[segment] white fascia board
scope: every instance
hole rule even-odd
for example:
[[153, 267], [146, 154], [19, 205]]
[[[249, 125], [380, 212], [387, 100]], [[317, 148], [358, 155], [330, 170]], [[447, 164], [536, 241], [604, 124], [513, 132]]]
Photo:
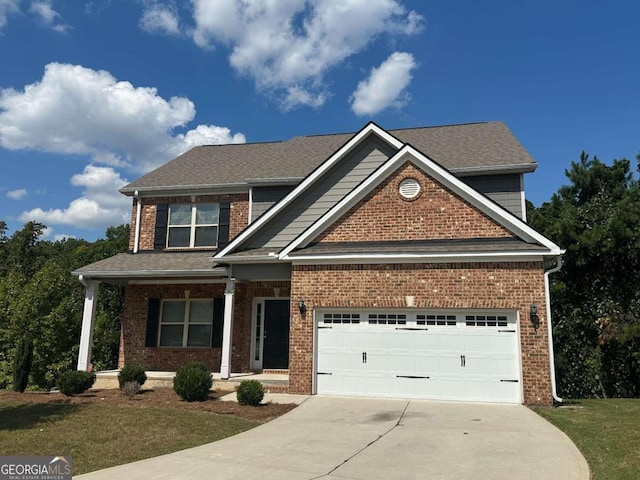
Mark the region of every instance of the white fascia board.
[[371, 134], [375, 134], [393, 147], [399, 149], [403, 146], [402, 142], [372, 122], [369, 122], [361, 131], [356, 134], [330, 157], [305, 178], [302, 182], [287, 195], [242, 232], [222, 250], [214, 255], [214, 259], [220, 259], [232, 251], [257, 231], [261, 228], [286, 207], [295, 199], [302, 194], [316, 181], [346, 155]]
[[537, 232], [520, 219], [495, 203], [487, 197], [481, 194], [456, 177], [447, 170], [411, 146], [406, 145], [357, 187], [281, 251], [280, 258], [286, 258], [290, 252], [297, 248], [306, 246], [323, 231], [336, 221], [352, 207], [361, 200], [392, 173], [402, 164], [407, 161], [414, 163], [437, 181], [447, 187], [504, 227], [526, 241], [538, 243], [550, 249], [553, 254], [557, 255], [561, 252], [560, 248], [548, 239]]
[[85, 278], [90, 279], [96, 279], [105, 278], [114, 279], [121, 278], [123, 279], [135, 277], [222, 277], [226, 275], [226, 270], [216, 269], [217, 270], [209, 269], [205, 270], [186, 270], [182, 271], [174, 270], [154, 270], [150, 271], [144, 270], [120, 271], [94, 271], [72, 272], [72, 275], [81, 275]]
[[291, 261], [293, 265], [326, 264], [378, 264], [401, 263], [469, 263], [506, 262], [534, 262], [543, 261], [544, 257], [555, 256], [547, 252], [533, 253], [529, 251], [522, 252], [460, 253], [417, 254], [413, 253], [407, 254], [374, 254], [366, 255], [362, 254], [326, 255], [313, 255], [289, 257], [285, 259]]

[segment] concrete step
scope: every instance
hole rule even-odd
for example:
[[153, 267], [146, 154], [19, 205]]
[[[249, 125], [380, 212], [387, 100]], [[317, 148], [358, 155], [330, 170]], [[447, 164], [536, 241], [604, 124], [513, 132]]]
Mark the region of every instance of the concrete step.
[[[265, 393], [288, 393], [289, 382], [288, 377], [288, 371], [275, 371], [272, 373], [233, 373], [229, 379], [222, 379], [219, 373], [215, 372], [212, 374], [214, 382], [214, 390], [234, 392], [237, 389], [242, 381], [251, 379], [259, 381], [263, 385]], [[147, 380], [144, 385], [145, 388], [151, 388], [172, 387], [175, 372], [164, 372], [150, 371], [145, 373], [147, 374]], [[96, 381], [92, 387], [96, 389], [102, 389], [119, 388], [118, 377], [119, 370], [106, 371], [96, 372]]]

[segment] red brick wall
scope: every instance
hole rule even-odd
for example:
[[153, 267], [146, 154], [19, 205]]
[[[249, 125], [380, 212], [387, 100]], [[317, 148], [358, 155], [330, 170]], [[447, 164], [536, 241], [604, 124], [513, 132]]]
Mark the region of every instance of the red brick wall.
[[304, 298], [308, 311], [303, 319], [298, 311], [296, 302], [292, 301], [290, 347], [290, 392], [309, 394], [312, 390], [313, 328], [312, 309], [324, 307], [382, 308], [397, 307], [406, 308], [406, 296], [415, 296], [415, 308], [478, 309], [511, 309], [520, 311], [521, 320], [520, 325], [524, 397], [526, 404], [551, 404], [551, 392], [545, 314], [540, 307], [540, 327], [535, 332], [528, 321], [530, 304], [545, 305], [543, 264], [538, 262], [512, 263], [416, 264], [294, 266], [292, 274], [291, 299]]
[[[127, 363], [142, 363], [148, 370], [167, 371], [174, 371], [187, 361], [198, 360], [203, 361], [214, 371], [219, 372], [221, 360], [221, 349], [145, 347], [148, 302], [149, 298], [185, 298], [185, 290], [189, 290], [189, 298], [212, 298], [224, 295], [225, 284], [162, 285], [131, 285], [127, 287], [123, 312], [120, 348], [119, 367]], [[237, 284], [234, 306], [233, 342], [231, 367], [233, 372], [246, 372], [250, 370], [252, 313], [253, 297], [274, 297], [274, 288], [280, 288], [280, 296], [288, 298], [290, 290], [290, 282], [253, 282], [248, 284]]]
[[[406, 163], [337, 221], [317, 238], [319, 242], [372, 241], [471, 238], [484, 238], [509, 237], [513, 235], [477, 209], [434, 180], [412, 164]], [[415, 199], [408, 201], [402, 198], [398, 192], [400, 182], [409, 177], [417, 179], [422, 187], [421, 194]]]
[[[148, 308], [148, 300], [152, 298], [169, 299], [178, 299], [185, 298], [185, 290], [189, 290], [189, 298], [212, 298], [224, 295], [225, 284], [150, 285], [130, 285], [126, 288], [125, 301], [122, 318], [122, 334], [120, 347], [119, 368], [128, 363], [142, 363], [148, 370], [165, 371], [174, 371], [186, 362], [196, 360], [203, 361], [214, 371], [220, 371], [221, 355], [221, 348], [185, 348], [145, 347], [145, 342]], [[246, 328], [244, 317], [236, 317], [234, 324], [232, 366], [233, 371], [248, 371], [249, 352], [242, 340]], [[244, 294], [242, 286], [238, 284], [236, 297], [242, 300]]]
[[[139, 250], [153, 250], [154, 246], [156, 211], [157, 204], [193, 203], [191, 196], [183, 196], [181, 197], [166, 197], [144, 198], [141, 216], [141, 224], [139, 246]], [[196, 196], [196, 203], [209, 203], [230, 202], [230, 240], [234, 238], [248, 225], [248, 194], [234, 194], [230, 195], [204, 195]], [[136, 204], [134, 200], [132, 211], [131, 232], [129, 246], [132, 251], [134, 247], [135, 235]]]

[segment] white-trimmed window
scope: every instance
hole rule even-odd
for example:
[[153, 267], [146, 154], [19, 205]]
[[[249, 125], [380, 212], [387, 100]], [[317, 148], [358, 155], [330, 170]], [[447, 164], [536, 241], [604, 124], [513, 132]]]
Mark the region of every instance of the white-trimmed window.
[[185, 299], [181, 300], [163, 300], [161, 304], [160, 323], [160, 334], [159, 347], [200, 347], [207, 348], [211, 347], [213, 322], [213, 312], [214, 304], [213, 299]]
[[173, 204], [169, 206], [168, 224], [167, 233], [167, 248], [178, 248], [215, 247], [218, 245], [219, 215], [220, 211], [219, 204], [215, 203], [209, 204]]

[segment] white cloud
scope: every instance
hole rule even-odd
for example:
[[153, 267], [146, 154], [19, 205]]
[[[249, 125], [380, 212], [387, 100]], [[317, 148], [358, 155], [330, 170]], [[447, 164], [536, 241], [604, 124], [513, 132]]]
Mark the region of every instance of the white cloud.
[[71, 26], [57, 22], [61, 17], [59, 13], [54, 10], [52, 4], [52, 0], [43, 0], [39, 1], [33, 1], [30, 6], [29, 12], [37, 16], [44, 25], [59, 33], [65, 33]]
[[23, 90], [0, 89], [0, 146], [12, 150], [34, 149], [51, 153], [88, 156], [94, 163], [70, 180], [73, 185], [84, 188], [83, 194], [64, 208], [36, 208], [21, 214], [21, 221], [35, 220], [50, 225], [65, 225], [83, 228], [103, 228], [129, 222], [130, 200], [117, 192], [126, 182], [114, 167], [126, 168], [137, 173], [144, 173], [197, 145], [206, 144], [245, 143], [245, 136], [240, 133], [233, 134], [229, 128], [212, 125], [200, 125], [183, 133], [174, 133], [175, 129], [186, 126], [195, 116], [195, 107], [188, 98], [175, 97], [165, 100], [153, 87], [135, 87], [129, 82], [119, 81], [106, 71], [97, 71], [76, 65], [52, 63], [45, 67], [45, 72], [41, 80], [25, 86]]
[[18, 7], [19, 0], [0, 0], [0, 30], [5, 27], [7, 23], [7, 19], [10, 14], [17, 13], [19, 12], [19, 5]]
[[11, 199], [17, 200], [21, 200], [23, 197], [27, 195], [27, 190], [23, 188], [21, 189], [17, 189], [8, 191], [6, 194], [7, 197]]
[[270, 1], [246, 0], [242, 2], [231, 0], [192, 0], [195, 25], [192, 35], [195, 42], [202, 48], [210, 48], [217, 43], [230, 46], [230, 63], [236, 71], [254, 80], [258, 88], [280, 97], [284, 108], [292, 108], [298, 105], [321, 106], [328, 96], [324, 78], [327, 72], [341, 64], [349, 57], [363, 50], [384, 33], [392, 37], [400, 35], [411, 35], [423, 30], [423, 18], [415, 12], [409, 11], [396, 0], [310, 0]]
[[289, 110], [301, 105], [305, 105], [314, 108], [318, 108], [323, 105], [330, 95], [326, 92], [319, 93], [315, 95], [304, 89], [297, 86], [287, 88], [286, 93], [282, 102], [282, 106], [284, 110]]
[[186, 97], [173, 97], [165, 101], [153, 87], [135, 87], [129, 82], [119, 81], [106, 71], [98, 71], [76, 65], [51, 63], [46, 66], [43, 78], [39, 81], [25, 86], [23, 91], [0, 89], [0, 146], [13, 150], [32, 149], [55, 153], [91, 156], [93, 162], [128, 168], [140, 172], [145, 172], [165, 162], [197, 144], [243, 143], [246, 138], [241, 134], [232, 135], [228, 128], [211, 125], [201, 125], [183, 134], [173, 134], [174, 129], [185, 126], [195, 118], [195, 105]]
[[220, 144], [229, 143], [238, 144], [245, 143], [246, 139], [244, 135], [240, 133], [232, 135], [230, 129], [226, 127], [220, 127], [212, 125], [200, 125], [184, 134], [181, 134], [176, 137], [184, 143], [186, 149], [192, 148], [199, 145], [210, 144]]
[[145, 2], [145, 6], [142, 17], [139, 23], [141, 29], [152, 34], [159, 34], [180, 35], [180, 21], [174, 4], [160, 4], [156, 2]]
[[20, 216], [22, 222], [35, 221], [50, 225], [59, 225], [74, 226], [80, 228], [104, 228], [111, 225], [119, 225], [130, 221], [131, 200], [118, 193], [118, 189], [125, 185], [128, 181], [122, 178], [113, 168], [88, 165], [82, 173], [74, 175], [71, 180], [72, 185], [84, 188], [82, 196], [70, 202], [66, 209], [54, 208], [46, 210], [38, 208], [23, 212]]
[[358, 116], [373, 115], [391, 106], [402, 107], [408, 100], [408, 95], [404, 93], [412, 78], [411, 72], [417, 66], [412, 54], [401, 52], [394, 52], [377, 68], [372, 69], [368, 78], [360, 82], [351, 97], [351, 109]]
[[74, 235], [68, 234], [57, 234], [53, 236], [55, 242], [56, 241], [63, 241], [66, 239], [73, 239], [78, 238]]

